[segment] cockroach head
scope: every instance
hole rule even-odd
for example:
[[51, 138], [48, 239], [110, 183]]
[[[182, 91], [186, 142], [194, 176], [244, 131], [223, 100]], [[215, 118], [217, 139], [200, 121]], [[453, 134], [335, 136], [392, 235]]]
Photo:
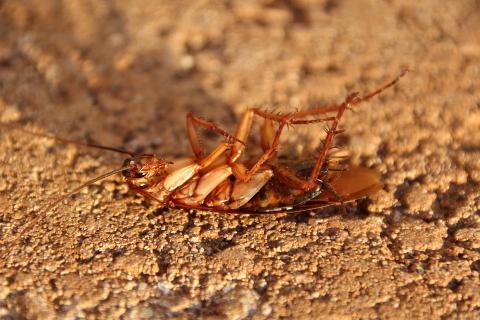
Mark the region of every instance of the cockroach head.
[[[164, 160], [153, 155], [140, 155], [130, 158], [126, 158], [122, 166], [130, 169], [123, 171], [123, 176], [128, 180], [132, 182], [139, 179], [139, 185], [145, 184], [150, 180], [158, 177], [162, 177], [165, 175], [166, 169], [169, 163]], [[145, 181], [140, 183], [140, 180]]]

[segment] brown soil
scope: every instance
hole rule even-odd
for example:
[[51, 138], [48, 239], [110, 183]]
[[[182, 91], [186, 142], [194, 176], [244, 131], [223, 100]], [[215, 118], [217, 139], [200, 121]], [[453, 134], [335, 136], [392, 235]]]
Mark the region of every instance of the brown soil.
[[[121, 166], [123, 156], [73, 145], [63, 145], [4, 126], [1, 130], [0, 209], [0, 319], [99, 318], [152, 319], [175, 318], [235, 319], [380, 318], [480, 318], [480, 32], [480, 1], [367, 1], [294, 0], [232, 1], [187, 1], [5, 0], [0, 2], [0, 122], [67, 138], [93, 141], [106, 145], [154, 151], [164, 156], [190, 153], [183, 117], [189, 110], [213, 120], [232, 131], [245, 107], [255, 105], [283, 111], [341, 101], [350, 92], [372, 90], [408, 67], [413, 71], [393, 89], [345, 116], [342, 126], [348, 130], [341, 142], [350, 150], [353, 162], [378, 169], [386, 186], [382, 191], [347, 208], [346, 212], [336, 208], [296, 215], [242, 216], [165, 209], [129, 193], [119, 176], [94, 185], [61, 204], [53, 214], [29, 229], [20, 242], [11, 235], [35, 216], [42, 205], [92, 177]], [[316, 126], [290, 131], [283, 149], [293, 154], [315, 147], [324, 128]]]

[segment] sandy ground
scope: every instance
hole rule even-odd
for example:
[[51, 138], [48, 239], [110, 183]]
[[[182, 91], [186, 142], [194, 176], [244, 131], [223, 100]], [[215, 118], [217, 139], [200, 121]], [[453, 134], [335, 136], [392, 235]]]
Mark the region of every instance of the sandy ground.
[[[31, 227], [21, 241], [12, 236], [48, 202], [85, 181], [120, 166], [124, 156], [72, 145], [64, 145], [3, 126], [0, 132], [0, 237], [0, 319], [113, 319], [192, 319], [200, 316], [205, 319], [319, 319], [480, 318], [480, 310], [480, 8], [480, 1], [387, 1], [275, 0], [253, 1], [192, 1], [4, 0], [0, 2], [0, 121], [38, 132], [172, 156], [190, 153], [185, 127], [185, 114], [191, 110], [232, 130], [247, 105], [286, 111], [342, 101], [349, 92], [373, 90], [408, 67], [412, 71], [393, 90], [347, 114], [341, 126], [348, 131], [340, 143], [351, 151], [351, 161], [380, 171], [385, 189], [343, 211], [336, 208], [296, 215], [242, 216], [164, 209], [129, 192], [119, 176], [91, 186], [59, 206], [52, 215]], [[324, 128], [316, 126], [291, 131], [284, 137], [283, 151], [295, 156], [317, 146]]]

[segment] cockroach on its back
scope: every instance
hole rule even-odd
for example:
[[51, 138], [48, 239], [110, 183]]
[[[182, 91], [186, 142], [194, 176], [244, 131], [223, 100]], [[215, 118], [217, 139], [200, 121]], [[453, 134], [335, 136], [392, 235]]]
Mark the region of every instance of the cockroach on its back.
[[[368, 195], [383, 187], [376, 173], [369, 169], [360, 167], [351, 167], [347, 170], [338, 172], [330, 169], [331, 164], [328, 157], [335, 135], [339, 133], [338, 124], [345, 110], [371, 98], [397, 82], [406, 73], [404, 72], [395, 79], [372, 93], [362, 96], [357, 93], [349, 95], [342, 104], [278, 115], [257, 109], [248, 109], [244, 114], [234, 136], [229, 134], [214, 124], [191, 114], [187, 114], [187, 126], [189, 138], [195, 157], [178, 160], [171, 163], [152, 155], [136, 157], [127, 160], [123, 174], [127, 183], [131, 189], [165, 206], [223, 212], [242, 213], [295, 212], [319, 208], [331, 204], [354, 200]], [[331, 122], [322, 147], [317, 157], [304, 167], [301, 172], [294, 167], [299, 164], [293, 160], [293, 165], [276, 159], [280, 136], [286, 125], [306, 125], [319, 122]], [[255, 115], [264, 119], [260, 132], [263, 155], [255, 159], [239, 160], [245, 149], [245, 144]], [[196, 124], [225, 137], [225, 141], [206, 156], [196, 130]], [[334, 116], [310, 119], [305, 118], [325, 113], [334, 113]]]
[[[83, 143], [52, 137], [61, 142], [81, 144], [103, 149], [131, 154], [122, 167], [90, 180], [44, 208], [49, 209], [86, 186], [112, 175], [121, 172], [126, 182], [133, 191], [159, 203], [163, 206], [229, 213], [248, 213], [252, 214], [305, 211], [355, 200], [371, 194], [382, 187], [376, 172], [366, 168], [351, 166], [344, 170], [334, 171], [335, 160], [328, 155], [335, 137], [339, 132], [338, 125], [345, 110], [370, 99], [398, 82], [407, 71], [404, 71], [392, 81], [371, 93], [361, 96], [357, 93], [351, 94], [340, 104], [283, 114], [275, 114], [254, 108], [248, 109], [244, 114], [234, 136], [212, 123], [189, 113], [186, 118], [189, 139], [194, 155], [193, 157], [178, 159], [169, 162], [155, 155], [145, 154], [141, 155], [113, 148]], [[310, 161], [291, 160], [287, 162], [276, 158], [281, 135], [286, 126], [297, 125], [306, 125], [322, 122], [330, 123], [321, 149], [316, 157]], [[255, 115], [263, 120], [260, 131], [262, 153], [260, 157], [241, 160]], [[197, 125], [225, 137], [224, 141], [210, 153], [206, 154], [197, 131]], [[40, 213], [36, 218], [24, 225], [23, 231], [42, 217]], [[323, 114], [332, 114], [328, 117], [317, 117]]]

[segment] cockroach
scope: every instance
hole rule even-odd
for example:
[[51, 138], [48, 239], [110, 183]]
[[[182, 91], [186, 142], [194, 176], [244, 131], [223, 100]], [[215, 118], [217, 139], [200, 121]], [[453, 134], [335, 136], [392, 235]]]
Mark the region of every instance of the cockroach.
[[[330, 155], [335, 136], [343, 131], [338, 129], [339, 123], [345, 111], [376, 96], [388, 88], [393, 86], [407, 73], [406, 69], [393, 80], [370, 93], [363, 95], [357, 93], [349, 94], [341, 104], [329, 105], [301, 111], [278, 114], [255, 108], [247, 109], [240, 121], [235, 134], [232, 135], [215, 124], [191, 113], [186, 116], [186, 123], [189, 140], [194, 156], [168, 161], [154, 154], [138, 154], [114, 148], [84, 143], [53, 137], [60, 142], [81, 144], [102, 149], [128, 154], [129, 158], [125, 160], [123, 166], [93, 179], [81, 185], [44, 208], [43, 213], [85, 187], [120, 172], [131, 190], [165, 207], [174, 207], [223, 213], [244, 214], [289, 213], [318, 209], [327, 206], [341, 204], [359, 199], [372, 194], [383, 187], [376, 172], [368, 168], [351, 165], [338, 171], [339, 161]], [[314, 123], [327, 123], [326, 134], [318, 154], [310, 160], [281, 160], [277, 156], [281, 134], [287, 126], [308, 125]], [[264, 120], [260, 128], [260, 143], [263, 153], [257, 157], [244, 157], [247, 139], [255, 116]], [[199, 126], [223, 137], [223, 142], [207, 155], [197, 131]], [[25, 224], [20, 235], [30, 226], [39, 221], [43, 214], [38, 214], [36, 218]]]

